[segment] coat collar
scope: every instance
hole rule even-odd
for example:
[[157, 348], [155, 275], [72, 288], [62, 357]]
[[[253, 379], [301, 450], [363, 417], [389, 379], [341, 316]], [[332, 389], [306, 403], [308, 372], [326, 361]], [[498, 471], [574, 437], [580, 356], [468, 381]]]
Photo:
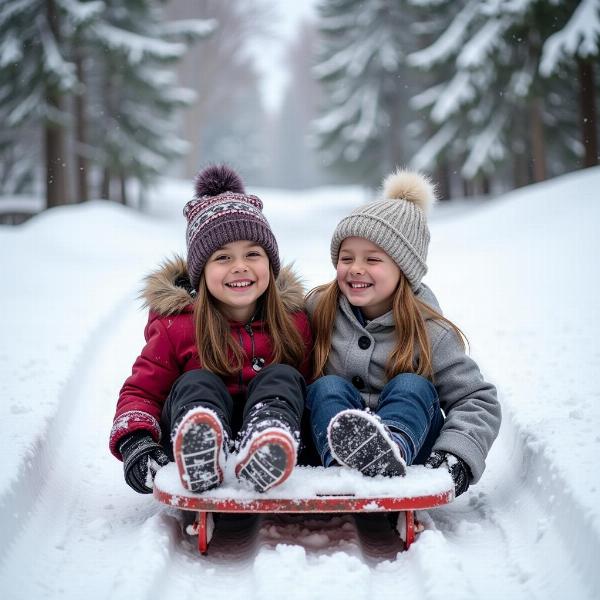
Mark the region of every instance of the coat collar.
[[[368, 331], [376, 331], [380, 328], [386, 327], [395, 326], [393, 314], [391, 310], [384, 314], [370, 321], [364, 327], [359, 321], [352, 308], [352, 306], [344, 295], [340, 293], [339, 305], [342, 312], [350, 319], [364, 329]], [[441, 314], [441, 309], [436, 298], [428, 286], [422, 283], [416, 293], [417, 298], [425, 302], [435, 310]]]
[[381, 327], [387, 327], [394, 326], [393, 312], [389, 311], [375, 319], [371, 320], [364, 326], [360, 323], [352, 308], [352, 307], [345, 295], [341, 294], [339, 300], [339, 305], [342, 312], [350, 319], [364, 329], [368, 331], [373, 331], [378, 329]]
[[[182, 257], [176, 255], [171, 258], [164, 260], [158, 269], [146, 276], [145, 283], [140, 295], [144, 302], [145, 307], [162, 316], [168, 316], [183, 312], [192, 312], [196, 293], [191, 285], [188, 274], [186, 262]], [[276, 280], [276, 284], [285, 308], [290, 312], [297, 312], [303, 309], [304, 305], [303, 301], [304, 289], [300, 278], [289, 265], [282, 268]]]

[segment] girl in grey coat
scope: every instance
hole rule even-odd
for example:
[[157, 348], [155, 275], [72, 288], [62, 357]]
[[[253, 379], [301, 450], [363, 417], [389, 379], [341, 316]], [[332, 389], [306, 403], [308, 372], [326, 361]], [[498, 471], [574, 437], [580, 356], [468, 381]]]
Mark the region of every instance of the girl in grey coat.
[[307, 298], [307, 308], [312, 321], [315, 343], [314, 359], [316, 380], [309, 386], [307, 403], [314, 442], [324, 465], [338, 464], [356, 469], [368, 476], [396, 476], [405, 474], [406, 464], [425, 464], [433, 468], [447, 468], [452, 476], [457, 496], [479, 480], [484, 470], [486, 457], [499, 429], [501, 412], [494, 386], [484, 380], [476, 364], [465, 352], [464, 336], [456, 326], [443, 316], [434, 294], [422, 282], [430, 236], [425, 213], [434, 199], [434, 189], [429, 181], [418, 173], [398, 171], [384, 180], [383, 199], [358, 208], [338, 224], [331, 241], [331, 257], [337, 272], [336, 280], [312, 291]]

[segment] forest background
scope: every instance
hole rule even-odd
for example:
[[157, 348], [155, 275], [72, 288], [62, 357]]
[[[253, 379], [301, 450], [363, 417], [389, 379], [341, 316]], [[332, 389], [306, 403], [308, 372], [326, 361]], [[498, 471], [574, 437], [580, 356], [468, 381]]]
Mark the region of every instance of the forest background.
[[[189, 179], [207, 163], [226, 162], [237, 168], [249, 185], [300, 189], [332, 184], [356, 184], [373, 189], [397, 164], [423, 170], [435, 178], [440, 198], [486, 197], [599, 163], [597, 103], [600, 92], [600, 0], [320, 0], [314, 4], [255, 0], [0, 0], [0, 220], [16, 224], [44, 208], [102, 198], [142, 209], [149, 189], [162, 175]], [[265, 101], [264, 80], [280, 68], [285, 85], [276, 103]], [[280, 67], [263, 67], [278, 38], [286, 47]], [[283, 16], [294, 9], [304, 19], [298, 20], [292, 37], [284, 36]]]

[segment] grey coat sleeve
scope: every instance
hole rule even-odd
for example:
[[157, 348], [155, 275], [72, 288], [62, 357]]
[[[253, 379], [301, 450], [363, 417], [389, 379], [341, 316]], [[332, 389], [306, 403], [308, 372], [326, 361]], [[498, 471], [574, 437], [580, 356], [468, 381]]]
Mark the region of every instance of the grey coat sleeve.
[[492, 384], [485, 381], [476, 363], [464, 351], [456, 333], [452, 330], [444, 327], [444, 331], [432, 348], [434, 377], [434, 382], [446, 419], [440, 435], [434, 445], [434, 449], [450, 452], [463, 459], [470, 467], [473, 477], [473, 484], [479, 480], [485, 468], [485, 461], [492, 444], [498, 433], [501, 421], [501, 408], [497, 398], [496, 388]]

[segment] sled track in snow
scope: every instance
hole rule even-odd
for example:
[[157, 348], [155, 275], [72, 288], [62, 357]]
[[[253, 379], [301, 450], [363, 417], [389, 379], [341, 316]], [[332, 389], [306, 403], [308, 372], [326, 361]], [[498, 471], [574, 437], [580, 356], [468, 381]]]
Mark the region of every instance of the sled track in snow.
[[[448, 553], [463, 561], [463, 565], [457, 564], [459, 572], [467, 571], [470, 556], [489, 567], [489, 581], [495, 581], [500, 574], [503, 578], [495, 596], [494, 589], [484, 597], [566, 598], [572, 596], [574, 590], [589, 590], [585, 598], [596, 598], [599, 582], [595, 567], [598, 545], [597, 533], [588, 521], [582, 507], [574, 498], [568, 483], [560, 478], [552, 465], [532, 438], [522, 434], [514, 424], [510, 415], [505, 413], [502, 429], [493, 452], [503, 457], [503, 465], [494, 472], [495, 482], [490, 492], [473, 489], [468, 497], [429, 513], [448, 544]], [[479, 589], [461, 597], [481, 597], [485, 590]], [[481, 487], [489, 486], [490, 473]], [[514, 592], [507, 591], [514, 585]]]
[[514, 422], [512, 415], [506, 415], [504, 426], [514, 443], [516, 457], [520, 458], [522, 462], [514, 464], [513, 469], [530, 476], [517, 478], [516, 484], [525, 487], [534, 499], [538, 512], [536, 538], [543, 537], [549, 529], [555, 531], [560, 543], [571, 558], [575, 570], [586, 583], [592, 593], [600, 591], [600, 572], [598, 568], [598, 556], [600, 556], [600, 531], [597, 524], [576, 497], [568, 481], [558, 474], [556, 467], [544, 452], [544, 447], [538, 443], [533, 434], [523, 432]]
[[[114, 344], [128, 319], [137, 321], [131, 297], [126, 297], [100, 320], [70, 368], [53, 415], [48, 420], [44, 429], [32, 443], [32, 453], [18, 471], [18, 476], [6, 494], [1, 497], [3, 540], [0, 561], [0, 575], [4, 599], [53, 597], [60, 588], [59, 574], [63, 566], [75, 565], [92, 570], [112, 558], [96, 554], [111, 530], [110, 519], [99, 518], [100, 512], [113, 516], [111, 483], [100, 475], [96, 481], [96, 474], [108, 460], [118, 465], [108, 454], [108, 435], [115, 400], [114, 389], [109, 389], [110, 405], [102, 405], [96, 398], [107, 386], [107, 375], [119, 367], [120, 352], [127, 352], [127, 345]], [[81, 546], [86, 547], [86, 535], [96, 544], [86, 566], [86, 554], [81, 552]], [[30, 560], [34, 548], [36, 560]], [[72, 549], [72, 540], [77, 542]]]
[[53, 471], [57, 450], [62, 442], [62, 433], [66, 423], [70, 422], [73, 403], [79, 401], [78, 391], [85, 376], [86, 363], [96, 347], [104, 343], [110, 337], [109, 330], [116, 317], [131, 301], [129, 296], [118, 303], [115, 308], [99, 322], [83, 345], [80, 353], [73, 363], [68, 373], [54, 413], [47, 421], [44, 428], [32, 441], [31, 448], [23, 463], [19, 466], [16, 478], [5, 493], [0, 496], [0, 514], [14, 516], [14, 518], [3, 520], [3, 544], [0, 544], [0, 563], [10, 548], [12, 543], [26, 525], [28, 517], [34, 508], [49, 474]]

